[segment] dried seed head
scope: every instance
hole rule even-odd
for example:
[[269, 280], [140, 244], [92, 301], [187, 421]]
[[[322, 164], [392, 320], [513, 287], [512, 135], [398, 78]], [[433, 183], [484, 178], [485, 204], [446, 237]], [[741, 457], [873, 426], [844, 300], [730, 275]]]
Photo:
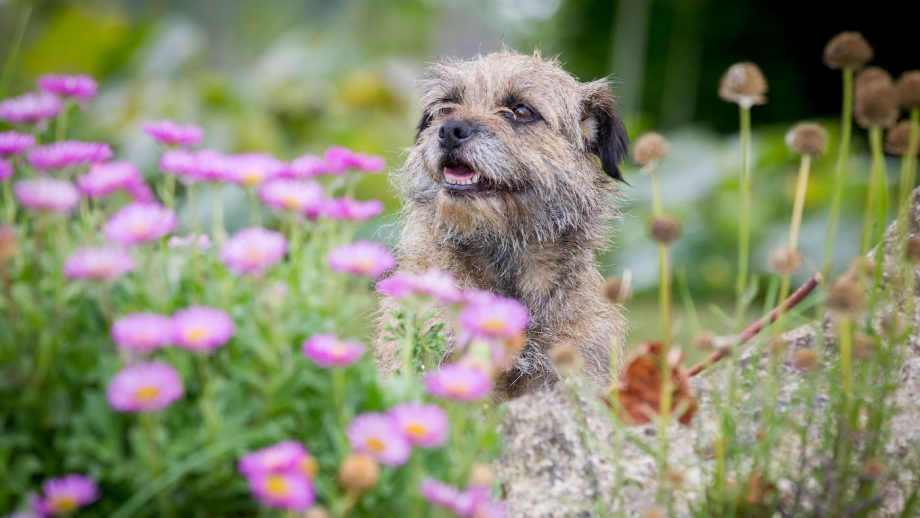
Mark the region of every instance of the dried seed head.
[[681, 236], [682, 228], [680, 222], [675, 218], [669, 215], [663, 214], [654, 218], [651, 224], [649, 232], [650, 236], [654, 241], [667, 245], [675, 241]]
[[324, 507], [320, 506], [314, 506], [309, 510], [305, 513], [304, 518], [330, 518], [330, 514]]
[[750, 62], [742, 62], [731, 65], [721, 78], [718, 95], [725, 101], [736, 103], [743, 107], [748, 108], [754, 105], [760, 105], [765, 103], [768, 86], [766, 79], [758, 66]]
[[854, 111], [857, 123], [864, 128], [885, 128], [893, 126], [897, 120], [899, 113], [897, 94], [893, 84], [878, 80], [865, 85], [861, 88], [857, 88]]
[[470, 475], [469, 483], [473, 485], [486, 486], [491, 486], [495, 478], [494, 473], [491, 467], [485, 464], [477, 463], [472, 468]]
[[858, 70], [864, 67], [873, 57], [873, 50], [863, 36], [858, 32], [845, 31], [840, 33], [832, 38], [825, 47], [823, 55], [824, 64], [833, 69], [842, 69], [847, 68]]
[[796, 250], [785, 246], [774, 248], [769, 255], [768, 264], [772, 271], [780, 275], [790, 275], [798, 271], [801, 267], [801, 256]]
[[874, 480], [883, 476], [886, 470], [885, 465], [879, 459], [871, 458], [863, 462], [861, 469], [861, 474], [863, 478]]
[[621, 304], [628, 300], [631, 295], [631, 272], [626, 272], [622, 277], [610, 277], [605, 280], [603, 287], [603, 295], [610, 301], [617, 304]]
[[863, 309], [865, 305], [865, 292], [859, 284], [848, 277], [843, 277], [832, 285], [829, 289], [826, 302], [828, 310], [838, 318], [852, 318], [858, 315]]
[[714, 333], [710, 331], [702, 331], [693, 339], [694, 346], [703, 351], [709, 351], [715, 348], [716, 341], [716, 337]]
[[645, 509], [642, 513], [642, 518], [664, 518], [668, 516], [665, 509], [657, 505], [653, 505]]
[[818, 353], [814, 348], [808, 347], [796, 349], [793, 355], [793, 365], [799, 370], [805, 372], [813, 370], [817, 365], [820, 358]]
[[801, 123], [794, 126], [786, 135], [786, 143], [788, 147], [802, 155], [813, 157], [823, 154], [826, 150], [827, 138], [827, 134], [823, 127], [817, 124], [811, 123]]
[[855, 358], [863, 359], [867, 359], [871, 357], [873, 349], [873, 344], [871, 339], [864, 334], [860, 333], [855, 337], [853, 350]]
[[907, 110], [914, 108], [920, 107], [920, 70], [905, 72], [898, 81], [896, 87], [900, 106]]
[[[893, 155], [902, 156], [906, 155], [908, 151], [910, 134], [910, 122], [907, 120], [902, 120], [886, 132], [886, 136], [884, 144], [884, 151]], [[920, 155], [920, 145], [915, 151], [917, 155]]]
[[380, 468], [376, 461], [368, 456], [361, 454], [351, 453], [343, 460], [339, 470], [339, 483], [348, 491], [354, 493], [361, 493], [373, 488], [379, 477]]
[[667, 473], [667, 478], [670, 483], [674, 486], [681, 487], [684, 483], [686, 478], [683, 471], [679, 469], [675, 468], [670, 468]]
[[905, 250], [905, 255], [906, 259], [912, 262], [916, 263], [920, 263], [920, 237], [914, 236], [909, 236], [906, 243]]
[[632, 156], [633, 160], [638, 166], [643, 167], [651, 163], [662, 160], [667, 156], [669, 149], [668, 141], [661, 135], [655, 132], [651, 132], [643, 135], [633, 144], [632, 151]]
[[579, 365], [581, 358], [581, 354], [577, 347], [569, 342], [560, 342], [550, 349], [549, 355], [554, 364], [561, 368], [569, 368]]
[[879, 333], [884, 337], [890, 340], [897, 340], [904, 336], [908, 328], [908, 324], [899, 312], [892, 311], [886, 311], [879, 321]]
[[879, 67], [873, 66], [865, 69], [858, 73], [855, 80], [855, 88], [857, 92], [861, 89], [871, 84], [878, 82], [889, 84], [893, 84], [893, 78], [887, 71]]
[[2, 267], [15, 256], [17, 248], [17, 237], [15, 227], [11, 225], [0, 226], [0, 267]]

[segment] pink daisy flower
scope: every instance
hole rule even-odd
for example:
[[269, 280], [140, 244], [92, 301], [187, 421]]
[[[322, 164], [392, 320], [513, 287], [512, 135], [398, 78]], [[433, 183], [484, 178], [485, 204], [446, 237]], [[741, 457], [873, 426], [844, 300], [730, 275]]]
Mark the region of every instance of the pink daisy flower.
[[160, 362], [143, 362], [124, 368], [114, 376], [107, 389], [107, 398], [110, 405], [116, 410], [124, 412], [145, 412], [161, 410], [167, 407], [183, 395], [184, 389], [179, 373], [175, 368], [168, 364]]
[[357, 361], [366, 349], [361, 343], [353, 340], [343, 340], [332, 334], [322, 334], [311, 337], [302, 343], [302, 353], [323, 368], [349, 365]]
[[215, 150], [206, 149], [193, 153], [194, 157], [194, 162], [192, 168], [186, 175], [189, 179], [204, 182], [224, 181], [228, 179], [232, 167], [231, 162], [231, 158]]
[[340, 246], [330, 252], [327, 258], [330, 267], [335, 271], [368, 277], [375, 278], [392, 269], [396, 264], [395, 258], [385, 245], [376, 242], [366, 241], [357, 241], [357, 242]]
[[462, 302], [464, 298], [463, 292], [458, 288], [454, 279], [449, 273], [434, 269], [418, 274], [400, 271], [385, 279], [381, 280], [377, 283], [377, 290], [381, 293], [400, 300], [413, 296], [429, 298], [442, 303], [451, 304]]
[[168, 243], [169, 248], [184, 248], [193, 247], [200, 251], [205, 251], [211, 248], [211, 240], [207, 234], [202, 234], [196, 235], [191, 233], [184, 236], [173, 236], [169, 238]]
[[70, 182], [44, 177], [18, 181], [13, 186], [14, 193], [18, 201], [29, 210], [41, 212], [51, 212], [61, 214], [67, 214], [75, 208], [79, 201], [80, 195], [76, 188]]
[[77, 187], [83, 195], [95, 198], [105, 197], [117, 191], [122, 190], [130, 192], [139, 185], [144, 183], [142, 175], [138, 168], [132, 163], [125, 161], [114, 161], [116, 162], [101, 163], [92, 165], [87, 173], [77, 179]]
[[332, 198], [327, 200], [323, 209], [322, 214], [327, 217], [334, 220], [359, 221], [365, 221], [377, 216], [383, 212], [384, 208], [383, 203], [379, 200], [371, 200], [363, 201], [345, 197], [343, 198]]
[[221, 309], [203, 306], [194, 306], [177, 312], [172, 316], [173, 342], [184, 348], [194, 351], [209, 351], [225, 345], [235, 334], [235, 326], [229, 315]]
[[395, 422], [397, 427], [413, 446], [424, 447], [435, 447], [443, 445], [446, 441], [448, 428], [448, 419], [446, 413], [438, 406], [433, 404], [413, 403], [407, 403], [394, 406], [388, 413]]
[[262, 201], [272, 209], [299, 212], [316, 217], [324, 207], [325, 195], [323, 188], [317, 183], [310, 181], [276, 179], [266, 183], [259, 189], [259, 195]]
[[35, 140], [31, 134], [21, 133], [14, 131], [5, 131], [0, 133], [0, 156], [9, 156], [18, 154], [23, 152], [34, 146]]
[[27, 93], [15, 98], [6, 99], [0, 102], [0, 119], [16, 124], [21, 123], [42, 123], [57, 116], [62, 107], [61, 100], [56, 96], [43, 92]]
[[490, 297], [477, 297], [475, 301], [467, 305], [459, 314], [459, 321], [464, 330], [478, 337], [508, 339], [514, 337], [524, 330], [529, 322], [529, 313], [526, 307], [516, 300], [494, 295]]
[[288, 165], [271, 155], [262, 153], [247, 153], [229, 157], [229, 166], [225, 180], [247, 187], [261, 184], [279, 177], [287, 170]]
[[458, 502], [461, 496], [461, 491], [457, 488], [451, 485], [430, 478], [426, 478], [421, 482], [420, 489], [421, 496], [432, 504], [452, 511], [456, 508]]
[[220, 255], [222, 261], [230, 270], [238, 274], [249, 274], [256, 275], [261, 274], [264, 270], [280, 261], [287, 252], [287, 242], [281, 233], [258, 227], [249, 227], [239, 231], [223, 244]]
[[144, 124], [143, 129], [146, 134], [162, 144], [169, 146], [193, 146], [198, 144], [202, 141], [204, 134], [202, 128], [193, 124], [189, 124], [183, 125], [170, 120], [162, 120], [148, 122]]
[[168, 316], [155, 313], [140, 312], [126, 315], [118, 319], [114, 324], [111, 330], [111, 334], [114, 341], [119, 347], [130, 350], [148, 352], [158, 348], [164, 347], [170, 344], [173, 336], [172, 325], [172, 319]]
[[127, 189], [128, 194], [131, 196], [135, 203], [142, 204], [149, 204], [156, 203], [157, 201], [151, 189], [147, 184], [148, 183], [142, 181], [138, 183], [130, 185]]
[[295, 472], [306, 476], [312, 479], [317, 475], [317, 466], [315, 460], [301, 443], [291, 440], [287, 440], [247, 454], [238, 462], [238, 470], [247, 477], [254, 477], [261, 474]]
[[101, 246], [90, 246], [79, 249], [68, 257], [64, 265], [64, 274], [71, 279], [108, 280], [114, 279], [134, 269], [134, 262], [130, 255], [123, 248], [106, 245]]
[[99, 488], [95, 481], [89, 477], [77, 474], [72, 474], [48, 480], [42, 485], [42, 495], [37, 501], [38, 511], [44, 515], [69, 515], [95, 501], [99, 498]]
[[191, 175], [195, 168], [196, 164], [196, 153], [183, 149], [175, 149], [164, 152], [161, 156], [159, 163], [159, 168], [166, 173], [186, 177]]
[[259, 473], [247, 478], [254, 496], [258, 501], [266, 506], [300, 512], [308, 510], [313, 504], [315, 500], [315, 490], [309, 477], [301, 473], [293, 472], [285, 472], [281, 473]]
[[111, 148], [107, 143], [74, 141], [61, 141], [31, 149], [28, 153], [28, 162], [39, 171], [45, 171], [85, 164], [104, 162], [110, 159], [114, 155]]
[[89, 100], [96, 95], [97, 89], [97, 82], [87, 75], [46, 75], [39, 78], [38, 85], [42, 91], [62, 97], [74, 98], [83, 101]]
[[326, 165], [325, 161], [320, 157], [312, 155], [303, 155], [292, 162], [288, 173], [295, 178], [310, 178], [327, 174]]
[[393, 466], [404, 464], [409, 458], [411, 451], [411, 445], [402, 434], [391, 417], [385, 414], [371, 412], [357, 415], [347, 428], [346, 433], [352, 448], [357, 452], [367, 454], [382, 464]]
[[0, 181], [4, 181], [12, 176], [14, 172], [14, 168], [9, 162], [2, 158], [0, 158]]
[[326, 165], [326, 170], [332, 174], [338, 174], [350, 170], [356, 170], [369, 173], [380, 172], [384, 169], [385, 163], [382, 157], [355, 152], [347, 148], [341, 147], [333, 147], [326, 150], [323, 159]]
[[171, 232], [175, 228], [177, 221], [175, 213], [171, 210], [158, 205], [149, 203], [145, 204], [135, 203], [123, 207], [114, 213], [105, 224], [104, 232], [108, 239], [125, 245], [137, 245], [147, 241], [159, 239]]
[[462, 364], [442, 365], [437, 372], [427, 374], [424, 381], [427, 391], [432, 395], [452, 400], [469, 402], [483, 398], [491, 391], [491, 380], [487, 374], [480, 369]]

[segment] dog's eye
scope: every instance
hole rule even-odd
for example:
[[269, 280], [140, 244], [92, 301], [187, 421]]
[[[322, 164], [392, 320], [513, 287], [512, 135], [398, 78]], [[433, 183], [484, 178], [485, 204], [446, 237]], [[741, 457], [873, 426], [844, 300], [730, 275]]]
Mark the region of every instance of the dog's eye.
[[449, 106], [443, 106], [439, 108], [438, 107], [437, 114], [439, 117], [444, 117], [449, 115], [454, 112], [454, 108]]
[[534, 119], [535, 114], [529, 107], [523, 104], [516, 104], [512, 109], [512, 113], [515, 120], [520, 121], [528, 121]]

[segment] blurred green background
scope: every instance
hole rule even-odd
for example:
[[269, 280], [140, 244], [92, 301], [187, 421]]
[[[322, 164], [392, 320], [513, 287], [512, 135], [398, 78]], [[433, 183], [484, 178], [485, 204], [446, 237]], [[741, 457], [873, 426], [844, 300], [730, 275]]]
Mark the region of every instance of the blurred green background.
[[[268, 151], [286, 160], [336, 144], [384, 155], [392, 169], [411, 142], [419, 113], [417, 83], [426, 63], [445, 55], [465, 57], [509, 46], [526, 52], [538, 47], [546, 55], [558, 55], [570, 71], [583, 80], [612, 75], [631, 137], [655, 128], [671, 140], [671, 156], [662, 168], [664, 204], [684, 222], [684, 236], [674, 249], [674, 265], [682, 271], [700, 307], [712, 303], [730, 307], [736, 247], [738, 154], [737, 108], [718, 99], [716, 89], [720, 75], [733, 61], [752, 60], [762, 67], [770, 83], [769, 104], [754, 108], [754, 267], [764, 273], [767, 253], [785, 239], [797, 162], [782, 142], [785, 131], [800, 119], [822, 122], [832, 135], [829, 153], [814, 163], [801, 240], [807, 275], [821, 262], [839, 113], [839, 74], [822, 66], [821, 55], [825, 41], [841, 30], [861, 30], [876, 49], [875, 62], [896, 74], [918, 66], [911, 17], [898, 15], [900, 3], [875, 2], [853, 10], [841, 4], [810, 3], [807, 11], [801, 1], [741, 2], [734, 0], [366, 0], [352, 1], [302, 0], [0, 1], [0, 55], [11, 71], [4, 96], [32, 89], [37, 76], [46, 73], [87, 73], [101, 81], [101, 91], [74, 129], [75, 137], [110, 140], [121, 155], [139, 163], [148, 175], [156, 174], [157, 149], [140, 131], [143, 121], [168, 117], [205, 126], [208, 146], [230, 151]], [[626, 203], [617, 238], [601, 259], [607, 275], [631, 271], [638, 295], [628, 303], [636, 340], [655, 334], [654, 292], [656, 254], [644, 235], [650, 210], [648, 179], [629, 166], [622, 189]], [[868, 172], [864, 133], [857, 129], [844, 214], [835, 259], [838, 271], [857, 250], [860, 207]], [[383, 198], [390, 212], [363, 230], [363, 235], [391, 242], [398, 228], [397, 203], [384, 175], [366, 177], [358, 196]], [[28, 14], [21, 51], [14, 62], [7, 61], [19, 25]], [[676, 333], [687, 342], [688, 325], [679, 314]], [[898, 171], [893, 159], [887, 166], [890, 178]]]

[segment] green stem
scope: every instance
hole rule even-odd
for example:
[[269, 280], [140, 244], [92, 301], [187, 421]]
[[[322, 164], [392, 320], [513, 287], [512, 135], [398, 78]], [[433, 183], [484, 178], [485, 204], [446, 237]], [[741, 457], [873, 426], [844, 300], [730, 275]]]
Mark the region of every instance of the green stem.
[[66, 130], [68, 119], [68, 114], [70, 110], [70, 101], [64, 101], [56, 122], [56, 141], [62, 141], [66, 135]]
[[213, 394], [213, 388], [208, 371], [210, 366], [208, 364], [207, 357], [202, 353], [196, 355], [196, 361], [198, 369], [199, 379], [201, 390], [200, 404], [210, 442], [216, 441], [219, 437], [219, 417], [214, 407]]
[[246, 189], [251, 221], [254, 226], [261, 226], [261, 213], [256, 194], [255, 189], [251, 187]]
[[742, 154], [742, 162], [740, 183], [741, 209], [739, 217], [738, 262], [738, 268], [736, 284], [737, 309], [736, 314], [736, 325], [740, 325], [743, 317], [745, 292], [748, 285], [748, 279], [751, 221], [751, 181], [750, 164], [751, 126], [750, 107], [739, 106], [740, 122], [740, 131]]
[[[833, 187], [833, 192], [826, 238], [822, 270], [824, 278], [829, 280], [831, 272], [831, 264], [834, 248], [834, 244], [841, 207], [846, 167], [848, 161], [852, 127], [853, 81], [854, 71], [848, 68], [843, 70], [843, 103], [841, 121], [841, 140], [834, 172]], [[819, 308], [819, 314], [823, 319], [823, 308]]]
[[[160, 475], [162, 468], [159, 461], [159, 444], [157, 430], [157, 424], [153, 415], [149, 413], [144, 413], [139, 416], [144, 433], [145, 451], [150, 479], [153, 480]], [[157, 493], [156, 501], [159, 516], [174, 516], [167, 495], [163, 493]]]
[[4, 211], [5, 221], [11, 224], [15, 222], [16, 206], [11, 186], [12, 182], [12, 178], [3, 181]]
[[336, 414], [338, 418], [340, 428], [344, 431], [347, 426], [349, 417], [345, 402], [345, 380], [343, 367], [332, 367], [332, 381], [333, 403], [336, 409]]
[[164, 201], [164, 205], [168, 208], [175, 210], [176, 206], [176, 178], [174, 174], [166, 173], [165, 175]]
[[414, 378], [415, 370], [415, 336], [416, 330], [415, 326], [416, 314], [413, 310], [408, 310], [406, 316], [406, 333], [402, 351], [403, 355], [403, 360], [402, 365], [403, 375], [410, 379]]
[[214, 182], [211, 187], [212, 215], [212, 236], [216, 243], [219, 243], [223, 241], [224, 233], [223, 209], [220, 195], [221, 187], [220, 183]]
[[876, 156], [876, 142], [878, 139], [880, 147], [880, 137], [881, 133], [879, 128], [872, 128], [869, 130], [870, 136], [870, 146], [872, 149], [872, 159], [870, 173], [869, 186], [867, 192], [861, 242], [860, 243], [860, 256], [865, 256], [868, 252], [875, 236], [875, 225], [883, 225], [885, 221], [876, 221], [879, 209], [880, 185], [882, 181], [881, 163]]

